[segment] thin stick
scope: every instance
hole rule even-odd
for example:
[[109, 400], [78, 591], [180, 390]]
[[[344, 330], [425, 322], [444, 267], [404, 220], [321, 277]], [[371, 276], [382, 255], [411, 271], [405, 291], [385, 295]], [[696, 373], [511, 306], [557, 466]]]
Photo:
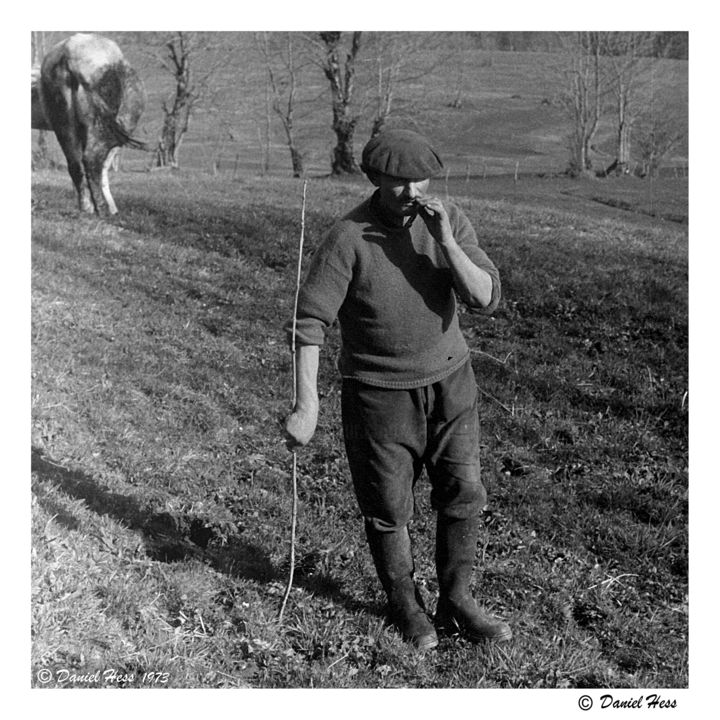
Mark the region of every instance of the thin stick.
[[508, 352], [504, 360], [500, 360], [500, 359], [490, 354], [480, 350], [475, 349], [471, 349], [470, 352], [474, 354], [478, 354], [483, 355], [490, 358], [495, 361], [503, 365], [506, 365], [509, 359], [512, 355], [513, 351]]
[[620, 578], [627, 577], [637, 577], [637, 574], [631, 573], [625, 573], [614, 577], [610, 576], [605, 580], [586, 588], [586, 592], [588, 590], [594, 589], [602, 585], [608, 585], [608, 587], [614, 583], [619, 582]]
[[[303, 185], [303, 194], [301, 218], [301, 229], [298, 255], [291, 344], [293, 379], [293, 392], [292, 403], [294, 408], [297, 399], [297, 387], [298, 383], [297, 376], [296, 341], [297, 313], [301, 283], [302, 260], [304, 240], [307, 179]], [[293, 584], [295, 561], [295, 542], [298, 508], [297, 475], [297, 451], [293, 449], [292, 474], [293, 494], [291, 528], [290, 559], [290, 567], [287, 585], [278, 618], [278, 622], [282, 622], [284, 612]]]
[[513, 410], [509, 408], [489, 393], [487, 392], [478, 385], [477, 388], [480, 393], [486, 397], [492, 400], [501, 407], [505, 410], [512, 415], [514, 415]]

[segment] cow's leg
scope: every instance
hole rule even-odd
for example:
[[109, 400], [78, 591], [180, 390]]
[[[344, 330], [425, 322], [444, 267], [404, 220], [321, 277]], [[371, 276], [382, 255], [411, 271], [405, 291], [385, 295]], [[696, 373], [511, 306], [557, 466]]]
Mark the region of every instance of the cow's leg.
[[108, 171], [112, 166], [118, 155], [119, 147], [113, 147], [110, 151], [103, 165], [101, 180], [101, 190], [110, 214], [115, 214], [118, 212], [117, 207], [110, 191]]
[[95, 209], [93, 203], [83, 160], [80, 142], [73, 127], [56, 128], [56, 136], [66, 158], [69, 173], [75, 187], [78, 199], [79, 209], [84, 212], [93, 213]]
[[83, 164], [95, 207], [99, 214], [113, 214], [118, 211], [109, 192], [109, 185], [107, 179], [107, 169], [106, 165], [108, 154], [107, 147], [100, 138], [94, 136], [90, 131], [87, 144], [83, 157]]
[[62, 66], [56, 66], [48, 74], [48, 78], [43, 81], [42, 90], [46, 113], [55, 133], [67, 162], [68, 170], [76, 191], [80, 210], [87, 212], [94, 211], [83, 163], [83, 154], [85, 127], [79, 123], [73, 107], [73, 95], [67, 70]]

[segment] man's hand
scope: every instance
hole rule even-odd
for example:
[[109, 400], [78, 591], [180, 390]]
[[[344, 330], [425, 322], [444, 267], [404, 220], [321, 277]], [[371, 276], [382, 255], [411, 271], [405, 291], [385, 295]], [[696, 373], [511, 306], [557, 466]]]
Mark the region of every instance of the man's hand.
[[442, 246], [446, 246], [454, 242], [454, 237], [449, 217], [447, 212], [442, 202], [438, 197], [427, 195], [422, 195], [415, 199], [416, 204], [420, 215], [434, 239]]
[[285, 420], [286, 443], [289, 450], [293, 450], [309, 443], [316, 429], [319, 411], [319, 400], [317, 390], [317, 377], [319, 362], [319, 347], [311, 345], [302, 345], [297, 348], [296, 354], [297, 366], [297, 392], [293, 411]]
[[419, 213], [432, 236], [441, 248], [452, 274], [455, 289], [462, 301], [470, 307], [486, 307], [491, 303], [493, 287], [492, 279], [488, 273], [474, 264], [460, 246], [454, 236], [448, 213], [440, 199], [430, 195], [421, 195], [415, 199]]
[[318, 415], [318, 404], [311, 404], [300, 407], [296, 407], [293, 411], [287, 418], [285, 422], [286, 442], [288, 449], [293, 450], [300, 446], [304, 446], [308, 444], [313, 436], [317, 425]]

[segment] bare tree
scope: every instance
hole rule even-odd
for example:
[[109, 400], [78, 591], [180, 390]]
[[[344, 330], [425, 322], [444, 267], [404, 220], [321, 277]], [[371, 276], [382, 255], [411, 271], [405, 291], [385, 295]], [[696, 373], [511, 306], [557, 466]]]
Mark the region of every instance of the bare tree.
[[600, 120], [605, 89], [601, 77], [599, 36], [597, 32], [584, 31], [570, 34], [565, 38], [564, 55], [567, 61], [564, 73], [565, 87], [561, 95], [561, 100], [570, 118], [572, 125], [569, 146], [570, 154], [568, 171], [572, 174], [580, 174], [588, 172], [592, 167], [590, 149]]
[[[40, 67], [46, 51], [45, 31], [33, 31], [31, 37], [32, 63], [32, 68], [31, 93], [38, 93], [37, 84], [39, 80]], [[32, 167], [47, 167], [50, 163], [46, 131], [39, 129], [37, 137], [37, 143], [36, 147], [32, 152]], [[40, 103], [33, 98], [32, 107], [40, 107]]]
[[573, 128], [569, 171], [573, 174], [588, 172], [592, 166], [589, 150], [594, 148], [592, 140], [602, 119], [611, 125], [613, 134], [612, 163], [597, 174], [622, 173], [629, 172], [633, 157], [633, 142], [637, 143], [645, 174], [656, 173], [660, 160], [683, 138], [682, 125], [662, 111], [660, 99], [654, 97], [654, 73], [658, 60], [657, 55], [670, 43], [659, 43], [656, 32], [587, 32], [573, 34], [569, 45], [565, 44], [566, 56], [571, 59], [566, 74], [566, 90], [563, 97], [572, 119]]
[[[369, 94], [372, 117], [370, 136], [375, 137], [392, 118], [397, 119], [402, 118], [403, 122], [413, 124], [416, 118], [419, 99], [410, 89], [414, 83], [425, 78], [437, 65], [441, 64], [447, 51], [446, 45], [433, 34], [410, 32], [380, 32], [367, 34], [367, 53], [374, 70], [374, 77], [369, 83]], [[453, 33], [453, 36], [462, 36], [462, 33]], [[458, 59], [453, 51], [453, 60]], [[431, 46], [434, 52], [428, 52]]]
[[633, 141], [640, 161], [641, 167], [638, 173], [641, 177], [655, 177], [658, 173], [661, 163], [673, 149], [685, 139], [686, 133], [683, 120], [654, 103], [650, 103], [636, 118], [632, 130]]
[[331, 166], [333, 175], [351, 174], [360, 172], [354, 157], [354, 135], [359, 118], [358, 114], [353, 111], [353, 95], [355, 87], [356, 63], [361, 46], [362, 32], [352, 32], [349, 49], [343, 51], [342, 33], [333, 31], [319, 33], [324, 53], [321, 66], [325, 76], [329, 82], [332, 100], [333, 120], [332, 126], [336, 137], [336, 142], [333, 152]]
[[664, 92], [662, 79], [668, 75], [669, 68], [666, 63], [674, 64], [670, 57], [682, 56], [683, 40], [687, 49], [687, 36], [683, 33], [660, 33], [654, 38], [657, 58], [651, 66], [647, 92], [632, 129], [634, 146], [641, 163], [640, 175], [653, 178], [658, 172], [663, 161], [675, 147], [685, 142], [688, 136], [688, 121], [687, 110], [679, 111], [676, 104], [668, 101], [667, 89]]
[[455, 84], [453, 98], [447, 106], [456, 109], [460, 109], [463, 104], [469, 78], [467, 71], [467, 58], [466, 54], [474, 42], [479, 46], [476, 50], [481, 49], [483, 40], [481, 32], [473, 35], [468, 33], [454, 33], [453, 35], [455, 40], [453, 50], [454, 57], [448, 59], [456, 69], [455, 74]]
[[[271, 93], [268, 99], [273, 111], [279, 118], [282, 124], [291, 158], [293, 177], [302, 177], [304, 173], [303, 155], [298, 146], [295, 131], [295, 116], [299, 75], [299, 69], [297, 64], [295, 47], [293, 41], [293, 33], [288, 32], [283, 34], [284, 49], [271, 49], [268, 33], [264, 32], [260, 38], [259, 46], [263, 55], [267, 76], [267, 87]], [[280, 62], [281, 70], [276, 69], [273, 61]]]
[[371, 130], [371, 138], [380, 133], [393, 110], [397, 87], [405, 58], [405, 53], [399, 48], [397, 33], [390, 33], [383, 35], [378, 47], [375, 61], [376, 69], [376, 107]]
[[217, 63], [211, 61], [203, 63], [203, 72], [196, 76], [193, 63], [197, 54], [202, 50], [207, 51], [209, 47], [198, 34], [177, 31], [164, 44], [160, 61], [162, 66], [174, 79], [174, 87], [171, 96], [162, 103], [163, 122], [154, 156], [154, 164], [158, 167], [178, 167], [180, 147], [188, 130], [192, 114], [209, 90], [209, 78], [217, 68]]
[[615, 141], [615, 160], [612, 165], [616, 172], [623, 173], [629, 170], [631, 159], [631, 142], [633, 125], [647, 98], [647, 81], [651, 66], [656, 61], [650, 57], [655, 45], [654, 33], [644, 32], [608, 32], [601, 35], [600, 39], [604, 56], [608, 89], [612, 100], [612, 113], [614, 117]]

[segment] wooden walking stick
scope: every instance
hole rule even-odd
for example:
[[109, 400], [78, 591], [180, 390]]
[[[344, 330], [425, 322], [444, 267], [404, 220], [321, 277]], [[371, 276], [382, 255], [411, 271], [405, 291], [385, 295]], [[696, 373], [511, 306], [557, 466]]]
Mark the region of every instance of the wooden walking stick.
[[[293, 387], [292, 405], [294, 409], [297, 399], [297, 384], [296, 334], [298, 301], [301, 283], [302, 260], [304, 240], [306, 195], [307, 179], [303, 184], [303, 193], [301, 217], [301, 229], [298, 255], [291, 344]], [[295, 562], [295, 539], [297, 520], [298, 503], [297, 482], [297, 451], [293, 448], [292, 457], [292, 487], [293, 493], [291, 527], [290, 560], [290, 569], [286, 588], [278, 618], [278, 622], [282, 622], [284, 612], [292, 587]]]

